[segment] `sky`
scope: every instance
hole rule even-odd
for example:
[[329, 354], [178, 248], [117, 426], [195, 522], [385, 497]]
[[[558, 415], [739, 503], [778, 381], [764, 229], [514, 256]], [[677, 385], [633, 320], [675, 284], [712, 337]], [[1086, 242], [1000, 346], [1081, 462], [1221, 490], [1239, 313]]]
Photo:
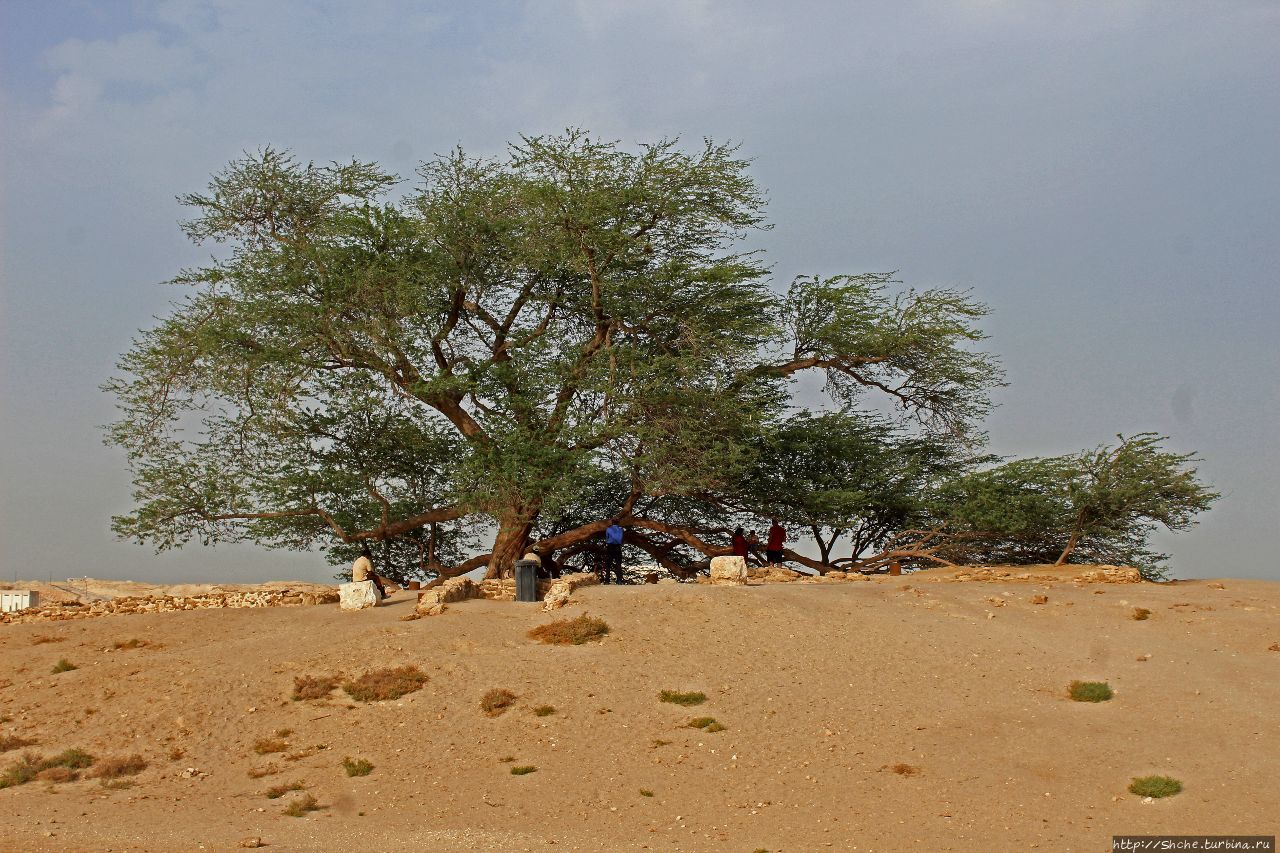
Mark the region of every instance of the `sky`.
[[102, 425], [115, 418], [114, 401], [98, 389], [133, 339], [180, 294], [162, 283], [211, 254], [180, 234], [178, 194], [201, 190], [232, 158], [269, 144], [317, 161], [370, 159], [410, 178], [417, 163], [457, 146], [494, 156], [519, 137], [579, 127], [629, 146], [666, 137], [739, 142], [768, 198], [772, 230], [758, 236], [781, 287], [797, 275], [894, 270], [909, 285], [967, 287], [993, 311], [984, 326], [1009, 375], [986, 426], [994, 453], [1017, 455], [1070, 453], [1146, 429], [1166, 434], [1172, 449], [1199, 453], [1201, 474], [1224, 495], [1193, 531], [1156, 537], [1176, 576], [1280, 578], [1272, 535], [1280, 515], [1280, 286], [1280, 4], [1272, 2], [1002, 2], [995, 0], [912, 2], [483, 2], [184, 0], [0, 0], [0, 578], [95, 576], [153, 581], [327, 579], [333, 571], [320, 556], [229, 545], [164, 553], [113, 539], [109, 518], [131, 508], [130, 477], [121, 451], [102, 445]]

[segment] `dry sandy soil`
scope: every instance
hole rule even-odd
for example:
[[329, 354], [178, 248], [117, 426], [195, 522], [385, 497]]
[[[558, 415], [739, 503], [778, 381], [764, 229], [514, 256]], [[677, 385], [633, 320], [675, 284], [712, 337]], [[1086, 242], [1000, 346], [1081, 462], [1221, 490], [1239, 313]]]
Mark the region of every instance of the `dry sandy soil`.
[[[93, 779], [54, 785], [41, 781], [0, 790], [0, 850], [229, 850], [249, 836], [276, 850], [696, 851], [1105, 850], [1113, 833], [1273, 834], [1280, 830], [1280, 733], [1280, 618], [1280, 584], [1258, 581], [1076, 586], [1070, 583], [943, 583], [933, 574], [844, 584], [713, 587], [696, 585], [587, 588], [554, 617], [526, 604], [466, 601], [433, 618], [400, 622], [414, 604], [405, 592], [377, 610], [348, 613], [326, 606], [132, 615], [0, 627], [0, 734], [35, 738], [43, 755], [77, 746], [101, 757], [140, 753], [150, 764], [129, 788], [107, 789]], [[336, 689], [326, 701], [290, 701], [294, 677], [418, 664], [431, 678], [421, 690], [394, 701], [362, 704]], [[602, 642], [570, 647], [539, 646], [525, 636], [537, 624], [585, 612], [605, 618], [612, 631]], [[1131, 777], [1159, 773], [1183, 780], [1182, 794], [1149, 803], [1125, 791]], [[304, 783], [323, 808], [301, 818], [281, 814], [293, 795], [267, 800], [265, 788], [295, 781]], [[1073, 679], [1108, 681], [1116, 698], [1101, 704], [1074, 703], [1065, 694]], [[482, 693], [497, 686], [519, 694], [515, 707], [491, 719], [478, 706]], [[662, 689], [706, 692], [707, 703], [691, 709], [658, 701]], [[286, 728], [287, 752], [256, 755], [254, 743]], [[349, 778], [340, 764], [348, 756], [373, 763], [370, 776]], [[727, 728], [714, 734], [685, 727], [695, 716], [713, 716]], [[153, 646], [112, 651], [134, 637]], [[248, 771], [270, 765], [280, 772], [254, 779]], [[61, 657], [79, 669], [50, 674]], [[1152, 611], [1145, 622], [1130, 618], [1135, 606]], [[537, 766], [529, 775], [511, 775], [516, 765]]]

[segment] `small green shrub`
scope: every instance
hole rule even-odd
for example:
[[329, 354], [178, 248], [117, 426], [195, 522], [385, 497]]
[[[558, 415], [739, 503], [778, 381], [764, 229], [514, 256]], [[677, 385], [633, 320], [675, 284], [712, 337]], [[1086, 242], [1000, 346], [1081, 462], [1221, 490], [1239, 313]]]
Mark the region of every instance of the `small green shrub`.
[[511, 775], [523, 776], [537, 771], [536, 766], [528, 765], [524, 765], [520, 766], [515, 766], [510, 769]]
[[1110, 700], [1114, 695], [1108, 684], [1104, 682], [1093, 682], [1073, 681], [1068, 689], [1071, 700], [1079, 702], [1091, 702], [1096, 703]]
[[100, 787], [110, 790], [118, 790], [131, 788], [136, 785], [136, 781], [131, 779], [100, 779], [99, 782]]
[[347, 757], [343, 760], [342, 764], [348, 777], [365, 776], [369, 775], [375, 767], [370, 762], [364, 759], [353, 759]]
[[78, 667], [70, 662], [66, 659], [62, 658], [53, 666], [52, 671], [53, 674], [57, 674], [78, 669]]
[[653, 797], [655, 793], [651, 790], [643, 788], [639, 790], [640, 795], [646, 797]]
[[717, 722], [714, 717], [699, 717], [691, 720], [687, 725], [693, 728], [704, 729]]
[[321, 808], [314, 796], [308, 793], [290, 802], [283, 812], [284, 815], [294, 817], [302, 817], [310, 812], [318, 810]]
[[714, 733], [726, 730], [725, 726], [718, 722], [712, 722], [702, 730], [709, 733]]
[[27, 752], [15, 762], [9, 765], [0, 776], [0, 789], [26, 784], [36, 778], [42, 769], [40, 757], [34, 753]]
[[551, 715], [556, 713], [556, 708], [548, 705], [540, 706], [533, 709], [536, 716], [543, 717]]
[[528, 636], [545, 644], [582, 644], [605, 635], [609, 632], [609, 626], [601, 619], [583, 614], [573, 619], [560, 620], [536, 627], [528, 632]]
[[273, 786], [264, 791], [265, 797], [269, 799], [277, 799], [290, 792], [306, 790], [303, 782], [294, 782], [292, 783], [284, 783]]
[[481, 697], [480, 704], [481, 708], [488, 716], [493, 717], [501, 715], [515, 703], [517, 696], [509, 690], [502, 688], [495, 688], [488, 691]]
[[93, 756], [78, 748], [71, 748], [41, 762], [41, 769], [58, 766], [74, 769], [84, 769], [93, 765], [96, 760]]
[[9, 766], [0, 776], [0, 789], [21, 785], [38, 778], [53, 782], [72, 781], [79, 775], [74, 772], [92, 766], [95, 758], [82, 750], [73, 748], [46, 759], [33, 752], [24, 753], [20, 759]]
[[420, 689], [427, 682], [428, 676], [415, 666], [409, 665], [396, 668], [391, 668], [365, 673], [358, 678], [343, 684], [343, 689], [355, 700], [365, 702], [390, 700], [399, 698]]
[[704, 693], [700, 692], [683, 692], [667, 690], [660, 691], [659, 697], [662, 702], [676, 704], [684, 706], [692, 706], [701, 704], [706, 701], [706, 697]]
[[1182, 791], [1182, 785], [1180, 781], [1166, 776], [1135, 777], [1129, 786], [1128, 790], [1135, 795], [1146, 797], [1161, 798], [1175, 795]]

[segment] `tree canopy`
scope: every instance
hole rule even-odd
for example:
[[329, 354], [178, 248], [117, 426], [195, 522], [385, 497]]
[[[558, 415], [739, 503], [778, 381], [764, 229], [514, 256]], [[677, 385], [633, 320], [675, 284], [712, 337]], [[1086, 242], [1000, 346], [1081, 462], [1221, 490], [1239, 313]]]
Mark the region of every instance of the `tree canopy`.
[[[848, 535], [857, 554], [882, 544], [903, 525], [924, 523], [940, 480], [964, 470], [1001, 373], [995, 358], [979, 348], [985, 306], [961, 289], [906, 289], [889, 274], [798, 276], [783, 292], [747, 238], [767, 228], [764, 195], [734, 147], [707, 141], [691, 151], [668, 139], [631, 151], [573, 129], [560, 136], [523, 138], [497, 159], [474, 158], [459, 149], [423, 164], [411, 185], [370, 162], [307, 164], [271, 147], [232, 162], [204, 191], [180, 197], [193, 214], [182, 226], [193, 241], [221, 246], [214, 260], [173, 279], [187, 291], [168, 316], [136, 339], [106, 386], [122, 408], [107, 440], [125, 449], [135, 478], [135, 508], [113, 521], [118, 534], [163, 549], [186, 543], [249, 540], [271, 547], [326, 547], [340, 560], [361, 542], [381, 542], [402, 573], [456, 574], [483, 566], [494, 576], [531, 545], [549, 555], [580, 550], [616, 515], [628, 529], [627, 543], [675, 570], [727, 550], [723, 535], [737, 518], [775, 514], [814, 530], [826, 568], [835, 539]], [[792, 382], [804, 373], [820, 373], [832, 413], [809, 414], [791, 399]], [[1095, 535], [1116, 512], [1090, 509], [1077, 519], [1082, 540]], [[876, 403], [892, 404], [893, 419], [869, 413]], [[481, 548], [471, 539], [484, 530], [492, 535]]]

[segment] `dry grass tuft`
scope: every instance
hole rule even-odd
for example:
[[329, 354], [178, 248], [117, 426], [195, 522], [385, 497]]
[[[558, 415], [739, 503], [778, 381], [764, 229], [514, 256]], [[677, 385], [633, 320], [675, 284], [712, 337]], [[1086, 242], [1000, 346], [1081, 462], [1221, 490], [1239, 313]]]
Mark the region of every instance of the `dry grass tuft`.
[[583, 614], [572, 619], [560, 620], [536, 627], [527, 633], [529, 637], [545, 644], [577, 645], [605, 636], [609, 631], [609, 626], [601, 619]]
[[31, 644], [36, 645], [62, 642], [66, 640], [67, 636], [50, 635], [36, 634], [31, 639]]
[[347, 757], [343, 760], [342, 765], [348, 777], [367, 776], [371, 773], [375, 766], [365, 759], [353, 759]]
[[536, 766], [528, 765], [524, 765], [522, 766], [516, 766], [511, 768], [510, 771], [511, 775], [515, 775], [519, 776], [523, 775], [527, 775], [536, 771], [537, 770]]
[[701, 717], [690, 720], [687, 726], [693, 728], [703, 729], [717, 722], [714, 717]]
[[64, 783], [77, 781], [79, 777], [78, 771], [67, 767], [57, 766], [47, 768], [39, 772], [36, 776], [36, 780], [52, 783]]
[[56, 663], [52, 669], [52, 674], [57, 674], [78, 669], [78, 667], [67, 660], [67, 659], [63, 658]]
[[409, 665], [400, 667], [378, 670], [365, 673], [358, 678], [343, 684], [343, 689], [355, 700], [364, 702], [392, 700], [418, 690], [427, 682], [428, 676], [415, 666]]
[[651, 748], [658, 748], [664, 746], [669, 745], [673, 742], [669, 740], [659, 739], [653, 739], [651, 742]]
[[94, 766], [92, 776], [103, 779], [113, 779], [125, 776], [134, 776], [146, 769], [148, 763], [139, 755], [135, 754], [128, 756], [103, 759]]
[[920, 768], [906, 763], [896, 763], [889, 768], [895, 773], [902, 776], [912, 776], [916, 775], [920, 772]]
[[312, 676], [308, 675], [294, 677], [294, 690], [292, 696], [293, 701], [314, 700], [326, 698], [330, 692], [338, 686], [340, 678], [336, 676]]
[[131, 650], [143, 648], [162, 648], [160, 646], [144, 639], [133, 638], [126, 641], [119, 641], [113, 642], [112, 647], [115, 650]]
[[183, 748], [175, 746], [169, 750], [168, 757], [170, 761], [177, 761], [182, 759], [185, 755], [185, 751]]
[[136, 785], [136, 781], [132, 779], [101, 779], [99, 782], [100, 787], [110, 790], [119, 790], [131, 788]]
[[1131, 616], [1132, 619], [1136, 621], [1144, 621], [1150, 618], [1151, 613], [1150, 609], [1138, 607], [1133, 609]]
[[651, 790], [642, 788], [639, 791], [640, 795], [647, 797], [653, 797], [655, 793]]
[[251, 778], [256, 779], [275, 774], [280, 772], [280, 768], [273, 763], [271, 763], [259, 768], [252, 768], [247, 771], [247, 775]]
[[276, 739], [263, 738], [256, 741], [253, 748], [256, 753], [262, 755], [284, 752], [288, 747], [288, 743], [282, 740]]
[[534, 708], [533, 710], [536, 716], [543, 717], [551, 715], [556, 713], [556, 709], [554, 706], [545, 705]]
[[511, 707], [518, 698], [515, 694], [504, 688], [495, 688], [488, 691], [481, 697], [480, 704], [481, 708], [488, 716], [493, 717], [499, 716]]
[[273, 786], [264, 791], [264, 796], [269, 799], [277, 799], [288, 793], [296, 791], [304, 791], [306, 786], [303, 782], [296, 781], [291, 783], [284, 783]]
[[287, 816], [296, 817], [302, 817], [310, 812], [318, 810], [321, 808], [314, 796], [308, 793], [299, 798], [292, 801], [286, 808], [283, 813]]
[[22, 748], [36, 744], [37, 740], [16, 736], [9, 736], [0, 736], [0, 753]]
[[659, 692], [659, 697], [662, 702], [688, 706], [698, 705], [706, 701], [706, 697], [704, 693], [700, 692], [685, 692], [666, 690]]

